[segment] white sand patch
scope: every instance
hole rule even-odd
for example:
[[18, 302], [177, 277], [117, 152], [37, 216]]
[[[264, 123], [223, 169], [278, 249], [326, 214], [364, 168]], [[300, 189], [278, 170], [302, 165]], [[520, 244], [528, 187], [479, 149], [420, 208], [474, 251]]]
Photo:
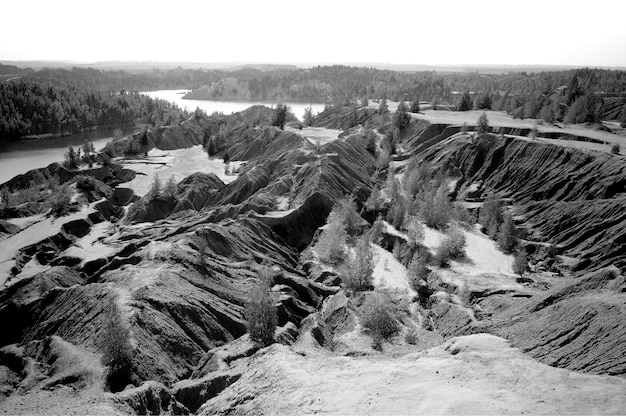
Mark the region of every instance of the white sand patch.
[[54, 235], [60, 231], [63, 224], [74, 220], [87, 217], [91, 213], [95, 211], [93, 207], [95, 203], [88, 206], [84, 206], [78, 211], [59, 218], [54, 218], [41, 216], [39, 221], [34, 222], [19, 232], [8, 237], [0, 241], [0, 287], [3, 286], [10, 275], [10, 270], [15, 264], [15, 257], [20, 249]]
[[83, 258], [81, 265], [83, 265], [89, 261], [110, 256], [115, 253], [115, 248], [102, 242], [104, 238], [112, 233], [112, 230], [114, 230], [115, 226], [109, 222], [105, 221], [95, 225], [91, 229], [89, 234], [75, 241], [73, 245], [66, 250], [63, 255]]
[[338, 136], [343, 132], [340, 130], [330, 129], [318, 127], [303, 127], [301, 130], [292, 128], [286, 128], [286, 130], [290, 131], [304, 137], [309, 140], [313, 144], [318, 144], [323, 145], [338, 139]]
[[466, 254], [470, 262], [457, 264], [454, 268], [459, 274], [474, 275], [486, 273], [514, 275], [512, 268], [513, 256], [505, 254], [499, 250], [495, 242], [488, 237], [477, 230], [470, 230], [472, 231], [463, 230], [467, 242], [466, 249]]
[[394, 255], [381, 247], [377, 245], [371, 244], [374, 255], [374, 259], [375, 265], [373, 275], [374, 285], [376, 289], [383, 290], [391, 290], [400, 293], [404, 293], [411, 298], [416, 295], [415, 291], [411, 288], [408, 281], [406, 268], [396, 259]]
[[290, 205], [290, 201], [288, 197], [286, 196], [280, 196], [276, 198], [277, 208], [278, 211], [284, 211], [288, 210]]
[[20, 218], [11, 218], [6, 221], [21, 228], [25, 228], [31, 225], [44, 219], [47, 216], [44, 214], [39, 214], [31, 216]]
[[[403, 414], [602, 414], [621, 413], [626, 406], [626, 380], [617, 377], [589, 375], [551, 367], [529, 358], [501, 338], [486, 334], [476, 334], [452, 339], [440, 346], [423, 352], [392, 358], [378, 356], [360, 357], [333, 356], [325, 351], [310, 350], [303, 356], [282, 345], [275, 345], [250, 359], [251, 365], [244, 365], [242, 378], [206, 404], [199, 413], [208, 414], [219, 409], [228, 409], [238, 414], [323, 414], [360, 415]], [[236, 409], [228, 407], [236, 403]]]
[[[209, 158], [201, 146], [195, 146], [190, 148], [167, 151], [156, 149], [151, 150], [146, 159], [126, 159], [120, 160], [123, 166], [139, 173], [134, 180], [123, 184], [123, 186], [132, 188], [138, 196], [142, 196], [149, 192], [157, 174], [163, 186], [171, 176], [177, 183], [196, 172], [209, 173], [214, 173], [225, 183], [230, 183], [238, 177], [237, 173], [226, 174], [223, 159], [215, 157]], [[230, 163], [231, 171], [239, 169], [245, 162], [235, 161]]]

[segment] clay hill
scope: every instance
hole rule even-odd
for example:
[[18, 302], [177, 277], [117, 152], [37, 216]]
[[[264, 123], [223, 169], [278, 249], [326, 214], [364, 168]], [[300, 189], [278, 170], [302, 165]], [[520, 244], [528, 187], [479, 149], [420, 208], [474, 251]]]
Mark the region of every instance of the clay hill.
[[[410, 122], [393, 141], [396, 151], [385, 165], [379, 158], [392, 140], [375, 106], [359, 108], [336, 106], [316, 116], [310, 128], [295, 124], [285, 128], [245, 125], [231, 129], [213, 164], [226, 153], [238, 167], [234, 177], [200, 168], [207, 158], [200, 146], [211, 119], [189, 119], [182, 124], [149, 131], [149, 157], [116, 158], [109, 164], [79, 171], [81, 176], [93, 176], [94, 189], [77, 186], [77, 173], [55, 164], [7, 182], [11, 193], [54, 177], [72, 191], [72, 210], [56, 219], [41, 206], [19, 207], [0, 222], [0, 321], [4, 323], [0, 346], [0, 409], [10, 414], [287, 414], [323, 412], [336, 414], [575, 413], [621, 413], [626, 406], [626, 161], [584, 133], [530, 135], [531, 130], [506, 121], [482, 134], [475, 131], [475, 117], [466, 128], [433, 111], [411, 115]], [[474, 222], [461, 230], [467, 242], [466, 257], [437, 268], [416, 286], [407, 278], [412, 240], [401, 222], [385, 221], [396, 208], [389, 200], [395, 179], [402, 189], [417, 167], [428, 165], [432, 177], [447, 177], [446, 198], [464, 207]], [[372, 288], [354, 293], [344, 286], [345, 269], [322, 262], [314, 252], [330, 211], [352, 194], [362, 230], [381, 223], [380, 239], [370, 244], [375, 253]], [[485, 200], [495, 194], [512, 217], [530, 267], [522, 276], [512, 271], [513, 255], [505, 253], [475, 224]], [[244, 311], [250, 286], [263, 270], [269, 269], [277, 314], [275, 344], [265, 348], [250, 340]], [[204, 154], [196, 172], [186, 176], [165, 193], [141, 192], [134, 181], [154, 174], [184, 151]], [[397, 310], [397, 333], [375, 346], [365, 326], [366, 305], [374, 298]], [[434, 253], [447, 231], [424, 226], [420, 251]], [[118, 382], [110, 377], [113, 366], [105, 360], [113, 347], [129, 352]], [[369, 197], [380, 192], [382, 203], [372, 208]], [[316, 135], [338, 130], [336, 136], [320, 141]], [[129, 146], [141, 138], [130, 136], [117, 146]]]

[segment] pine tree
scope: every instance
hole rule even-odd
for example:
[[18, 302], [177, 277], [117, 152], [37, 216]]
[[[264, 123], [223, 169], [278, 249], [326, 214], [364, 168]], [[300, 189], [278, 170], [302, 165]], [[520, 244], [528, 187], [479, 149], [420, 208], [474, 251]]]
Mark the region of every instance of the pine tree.
[[505, 213], [503, 221], [500, 227], [500, 231], [498, 237], [498, 243], [500, 248], [503, 252], [508, 253], [512, 252], [517, 244], [517, 240], [515, 236], [515, 227], [514, 222], [512, 217], [509, 213]]
[[527, 271], [528, 267], [528, 261], [527, 256], [524, 250], [520, 249], [517, 253], [514, 259], [512, 267], [514, 272], [522, 276]]

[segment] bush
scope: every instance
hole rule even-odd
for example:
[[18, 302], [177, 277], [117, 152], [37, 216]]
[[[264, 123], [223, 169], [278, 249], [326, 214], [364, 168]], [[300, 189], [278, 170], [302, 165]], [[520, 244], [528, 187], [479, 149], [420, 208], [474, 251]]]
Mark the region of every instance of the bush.
[[415, 328], [411, 328], [413, 329], [408, 330], [405, 336], [405, 340], [408, 344], [415, 345], [416, 345], [418, 341], [418, 336], [417, 331]]
[[118, 392], [123, 390], [131, 381], [131, 373], [133, 354], [133, 350], [129, 340], [130, 336], [129, 331], [123, 323], [121, 314], [115, 300], [111, 300], [109, 306], [107, 319], [102, 340], [103, 364], [108, 367], [106, 378], [106, 385], [111, 392]]
[[67, 214], [70, 210], [70, 208], [72, 193], [68, 185], [66, 184], [55, 189], [54, 189], [50, 198], [51, 212], [55, 217], [59, 217]]
[[271, 291], [272, 277], [270, 269], [264, 266], [260, 272], [259, 278], [254, 280], [250, 285], [244, 313], [248, 324], [248, 328], [251, 340], [264, 346], [272, 345], [277, 322], [276, 299]]
[[93, 177], [80, 175], [76, 179], [76, 187], [79, 189], [86, 191], [91, 191], [95, 190], [95, 181]]
[[438, 247], [435, 254], [435, 263], [441, 267], [448, 267], [450, 260], [463, 258], [465, 255], [466, 240], [464, 234], [460, 231], [456, 230], [449, 233], [444, 239]]
[[614, 154], [620, 154], [620, 152], [621, 148], [619, 143], [613, 143], [611, 147], [611, 153]]
[[375, 293], [366, 300], [361, 311], [363, 312], [361, 321], [364, 328], [366, 328], [373, 339], [375, 346], [380, 347], [383, 339], [388, 339], [399, 331], [399, 327], [394, 309], [388, 305], [390, 299], [382, 299], [381, 295]]
[[360, 232], [361, 228], [362, 219], [357, 210], [356, 202], [354, 196], [350, 195], [347, 195], [335, 204], [332, 211], [336, 211], [339, 218], [345, 225], [348, 235], [353, 236], [357, 235]]
[[368, 290], [372, 289], [374, 264], [373, 259], [373, 253], [370, 245], [369, 236], [363, 235], [358, 241], [354, 252], [354, 256], [349, 256], [342, 273], [344, 286], [349, 290], [354, 292]]
[[447, 227], [451, 218], [453, 207], [447, 195], [447, 186], [445, 181], [436, 189], [431, 189], [426, 191], [416, 199], [421, 201], [419, 207], [420, 213], [424, 219], [425, 224], [430, 227], [438, 229], [443, 229]]

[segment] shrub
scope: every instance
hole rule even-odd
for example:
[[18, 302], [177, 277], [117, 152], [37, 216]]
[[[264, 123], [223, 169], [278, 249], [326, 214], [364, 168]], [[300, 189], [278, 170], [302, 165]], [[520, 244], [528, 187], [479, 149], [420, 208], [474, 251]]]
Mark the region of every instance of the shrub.
[[373, 339], [374, 345], [379, 347], [383, 339], [388, 339], [398, 332], [399, 328], [396, 316], [395, 310], [388, 305], [390, 299], [382, 299], [381, 295], [374, 293], [365, 302], [362, 309], [362, 326], [366, 328]]
[[249, 288], [245, 308], [245, 315], [251, 340], [264, 346], [268, 346], [273, 342], [275, 329], [277, 324], [276, 298], [271, 291], [272, 277], [270, 269], [264, 266], [260, 271], [259, 278], [252, 282]]
[[521, 276], [527, 271], [528, 267], [528, 261], [526, 253], [522, 248], [517, 253], [514, 258], [513, 265], [512, 264], [513, 271]]
[[614, 154], [620, 154], [620, 152], [621, 148], [619, 143], [613, 143], [611, 147], [611, 153]]
[[345, 287], [354, 292], [372, 289], [374, 264], [373, 257], [373, 253], [370, 245], [369, 236], [363, 235], [358, 241], [354, 251], [354, 256], [350, 256], [343, 270], [343, 282]]
[[338, 264], [344, 259], [346, 248], [347, 234], [345, 224], [334, 209], [329, 215], [327, 220], [327, 224], [314, 247], [314, 249], [321, 261], [331, 264]]
[[133, 350], [129, 340], [130, 336], [129, 331], [123, 323], [120, 311], [115, 301], [111, 299], [109, 307], [107, 319], [102, 340], [102, 360], [104, 365], [108, 367], [106, 378], [106, 384], [110, 391], [115, 393], [123, 390], [131, 381], [131, 373], [133, 354]]
[[422, 193], [423, 194], [416, 199], [421, 200], [419, 207], [420, 213], [424, 219], [425, 224], [430, 227], [439, 229], [443, 229], [447, 227], [451, 217], [453, 207], [447, 195], [447, 186], [445, 180], [436, 190], [432, 188]]
[[452, 214], [453, 218], [460, 223], [461, 226], [468, 228], [473, 226], [476, 222], [476, 218], [470, 212], [470, 211], [459, 204], [454, 204]]
[[95, 190], [95, 181], [93, 177], [89, 176], [79, 175], [76, 179], [76, 187], [79, 189], [86, 191], [91, 191]]
[[366, 137], [366, 150], [373, 154], [375, 154], [376, 151], [378, 147], [376, 141], [376, 133], [370, 130], [368, 130]]
[[425, 233], [424, 228], [422, 224], [417, 217], [412, 216], [408, 216], [407, 219], [407, 227], [406, 225], [408, 240], [409, 238], [409, 245], [414, 247], [419, 245], [423, 242]]
[[413, 329], [408, 330], [405, 336], [405, 340], [408, 344], [415, 345], [416, 345], [418, 341], [418, 336], [417, 331], [415, 328], [411, 328]]
[[389, 166], [390, 154], [389, 150], [383, 148], [380, 152], [376, 161], [376, 168], [380, 170], [383, 170], [388, 168]]
[[51, 199], [50, 197], [51, 212], [55, 217], [59, 217], [64, 215], [68, 213], [70, 209], [70, 205], [71, 201], [72, 193], [68, 185], [64, 183], [64, 185], [58, 187], [52, 191]]
[[357, 210], [356, 202], [354, 196], [350, 195], [346, 195], [344, 198], [337, 202], [333, 208], [333, 210], [337, 212], [339, 219], [345, 224], [348, 235], [353, 236], [358, 234], [361, 228], [362, 219]]
[[464, 235], [461, 231], [455, 230], [448, 234], [437, 248], [435, 255], [435, 262], [441, 267], [449, 267], [449, 260], [463, 258], [465, 255], [466, 240]]

